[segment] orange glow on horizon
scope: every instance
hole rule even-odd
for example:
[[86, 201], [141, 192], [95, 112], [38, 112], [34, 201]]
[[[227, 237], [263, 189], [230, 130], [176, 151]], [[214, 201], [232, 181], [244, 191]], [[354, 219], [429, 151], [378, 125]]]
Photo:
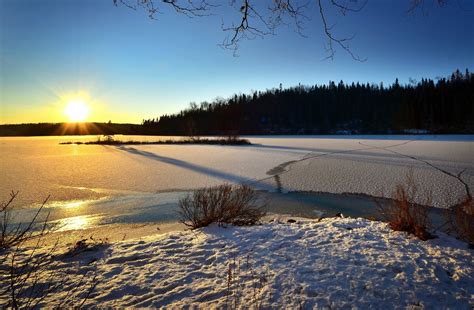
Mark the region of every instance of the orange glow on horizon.
[[106, 123], [110, 121], [113, 123], [129, 123], [138, 124], [151, 113], [140, 110], [132, 110], [120, 100], [115, 101], [110, 98], [99, 93], [92, 94], [89, 90], [83, 90], [69, 91], [50, 90], [51, 98], [47, 100], [35, 102], [35, 105], [27, 109], [20, 109], [12, 105], [4, 108], [0, 112], [0, 124], [17, 124], [40, 123], [64, 123], [64, 127], [91, 127], [83, 123]]

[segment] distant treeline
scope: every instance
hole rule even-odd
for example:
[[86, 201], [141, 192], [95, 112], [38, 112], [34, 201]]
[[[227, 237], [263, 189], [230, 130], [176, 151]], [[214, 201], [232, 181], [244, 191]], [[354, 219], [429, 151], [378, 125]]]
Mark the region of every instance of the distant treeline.
[[203, 102], [199, 105], [191, 103], [190, 108], [173, 115], [164, 115], [157, 119], [143, 120], [145, 131], [168, 135], [208, 135], [232, 133], [245, 134], [313, 134], [348, 133], [474, 133], [474, 75], [467, 70], [463, 73], [458, 70], [449, 78], [442, 78], [437, 80], [423, 79], [419, 82], [411, 81], [410, 85], [400, 85], [397, 78], [392, 85], [386, 86], [382, 84], [339, 83], [331, 82], [327, 85], [299, 86], [285, 89], [281, 87], [273, 89], [246, 94], [235, 95], [228, 99], [217, 99], [212, 102]]
[[327, 85], [299, 86], [288, 88], [281, 87], [262, 91], [256, 91], [250, 94], [237, 94], [227, 99], [216, 99], [211, 102], [191, 103], [189, 108], [172, 115], [164, 115], [155, 119], [143, 120], [142, 125], [103, 123], [91, 123], [87, 126], [81, 125], [74, 126], [63, 124], [40, 124], [0, 125], [0, 135], [58, 135], [99, 134], [184, 135], [190, 136], [209, 135], [282, 134], [378, 134], [429, 133], [440, 134], [447, 133], [474, 134], [474, 75], [466, 69], [465, 72], [456, 71], [449, 78], [429, 79], [423, 79], [419, 82], [411, 81], [406, 85], [400, 85], [397, 78], [393, 84], [387, 86], [382, 84], [331, 82]]
[[22, 124], [0, 125], [0, 136], [32, 136], [75, 135], [102, 135], [125, 134], [134, 135], [142, 133], [143, 126], [135, 124], [125, 124], [103, 123], [37, 123], [33, 124]]

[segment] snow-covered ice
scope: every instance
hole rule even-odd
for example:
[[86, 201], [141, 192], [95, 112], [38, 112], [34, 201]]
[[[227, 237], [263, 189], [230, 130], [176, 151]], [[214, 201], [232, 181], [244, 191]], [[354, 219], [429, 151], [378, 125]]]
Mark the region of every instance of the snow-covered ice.
[[[87, 200], [139, 192], [146, 194], [178, 190], [186, 190], [228, 182], [232, 183], [247, 182], [266, 190], [327, 192], [332, 193], [356, 193], [389, 197], [396, 184], [405, 182], [406, 175], [412, 170], [420, 189], [419, 202], [423, 202], [425, 193], [433, 193], [433, 205], [441, 207], [454, 203], [465, 194], [464, 182], [472, 189], [474, 185], [474, 136], [354, 136], [338, 137], [249, 137], [254, 146], [161, 145], [100, 146], [96, 145], [59, 145], [59, 142], [83, 139], [95, 139], [95, 137], [1, 138], [0, 185], [4, 197], [12, 190], [20, 190], [19, 205], [26, 205], [39, 202], [51, 193], [51, 201]], [[122, 137], [121, 139], [156, 140], [161, 137]], [[462, 183], [453, 175], [461, 174]]]
[[[386, 224], [359, 218], [328, 218], [320, 221], [300, 219], [293, 223], [275, 221], [254, 227], [220, 227], [214, 226], [192, 231], [182, 231], [113, 243], [91, 252], [80, 253], [72, 259], [63, 259], [61, 267], [78, 280], [86, 271], [96, 270], [98, 284], [85, 306], [118, 307], [162, 307], [179, 308], [184, 307], [215, 308], [232, 307], [245, 308], [259, 305], [265, 308], [338, 308], [381, 309], [385, 308], [470, 309], [474, 306], [474, 274], [473, 251], [464, 243], [440, 233], [439, 238], [427, 241], [420, 241], [401, 232], [391, 231]], [[74, 287], [76, 281], [67, 281], [62, 291], [47, 298], [44, 303], [52, 305]]]
[[[298, 139], [292, 140], [266, 139], [262, 141], [270, 150], [273, 143], [275, 150], [288, 148], [293, 149], [305, 149], [308, 153], [301, 159], [288, 165], [285, 171], [278, 174], [278, 181], [281, 185], [283, 191], [309, 191], [339, 193], [357, 193], [390, 198], [396, 185], [406, 183], [406, 178], [408, 174], [412, 173], [419, 188], [417, 202], [424, 203], [427, 195], [432, 196], [432, 205], [439, 207], [444, 207], [455, 203], [466, 194], [464, 182], [472, 189], [474, 188], [474, 141], [446, 141], [409, 139], [403, 140], [382, 139]], [[269, 178], [263, 182], [276, 185], [275, 178]], [[461, 181], [456, 178], [460, 174]]]

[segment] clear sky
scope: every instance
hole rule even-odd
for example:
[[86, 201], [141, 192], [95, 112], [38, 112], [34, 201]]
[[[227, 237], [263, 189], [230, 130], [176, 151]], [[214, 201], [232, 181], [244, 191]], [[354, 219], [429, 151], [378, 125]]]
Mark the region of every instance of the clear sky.
[[[402, 83], [412, 78], [448, 76], [456, 69], [474, 71], [474, 0], [452, 0], [443, 8], [434, 7], [431, 0], [426, 0], [426, 9], [407, 14], [411, 0], [369, 0], [363, 11], [342, 17], [334, 11], [328, 10], [328, 18], [336, 34], [343, 36], [357, 35], [350, 44], [353, 51], [368, 61], [356, 62], [344, 51], [337, 49], [334, 60], [324, 60], [326, 39], [313, 0], [306, 14], [312, 18], [305, 23], [305, 37], [300, 36], [290, 27], [280, 28], [275, 36], [241, 42], [237, 58], [233, 53], [218, 46], [227, 35], [221, 31], [222, 20], [228, 24], [239, 17], [228, 5], [229, 0], [213, 0], [222, 6], [216, 10], [216, 15], [191, 19], [167, 9], [151, 21], [143, 11], [134, 11], [123, 6], [115, 7], [111, 0], [0, 0], [0, 123], [47, 122], [69, 121], [63, 110], [69, 101], [80, 98], [91, 108], [87, 120], [140, 123], [143, 118], [152, 118], [186, 108], [191, 101], [199, 102], [242, 92], [278, 87], [281, 82], [286, 87], [300, 84], [321, 84], [333, 80], [392, 83], [397, 76]], [[329, 7], [327, 0], [322, 3]]]

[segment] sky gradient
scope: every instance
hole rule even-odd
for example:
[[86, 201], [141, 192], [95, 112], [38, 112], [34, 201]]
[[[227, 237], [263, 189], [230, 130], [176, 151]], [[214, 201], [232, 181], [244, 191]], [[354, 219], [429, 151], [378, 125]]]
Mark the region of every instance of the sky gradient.
[[396, 77], [403, 83], [412, 78], [449, 76], [455, 69], [474, 71], [474, 3], [469, 0], [454, 1], [442, 8], [435, 7], [427, 0], [428, 6], [413, 13], [406, 13], [411, 0], [376, 1], [369, 0], [363, 11], [342, 17], [328, 7], [328, 17], [336, 34], [343, 36], [357, 35], [350, 44], [353, 51], [368, 61], [356, 62], [344, 50], [336, 49], [335, 60], [326, 60], [326, 42], [314, 3], [310, 3], [308, 15], [312, 19], [305, 23], [305, 37], [299, 36], [292, 27], [279, 28], [275, 36], [241, 42], [237, 58], [233, 53], [218, 46], [227, 35], [221, 31], [222, 20], [227, 24], [238, 19], [238, 14], [226, 5], [230, 2], [213, 0], [223, 5], [216, 10], [217, 15], [191, 19], [167, 9], [151, 21], [143, 11], [134, 11], [123, 6], [114, 7], [112, 0], [40, 0], [0, 0], [0, 123], [51, 122], [68, 121], [63, 112], [68, 97], [82, 96], [92, 108], [88, 120], [139, 123], [144, 119], [176, 112], [188, 106], [191, 101], [199, 102], [220, 97], [226, 98], [235, 93], [278, 87], [281, 82], [286, 87], [302, 84], [322, 84], [332, 80], [392, 83]]

